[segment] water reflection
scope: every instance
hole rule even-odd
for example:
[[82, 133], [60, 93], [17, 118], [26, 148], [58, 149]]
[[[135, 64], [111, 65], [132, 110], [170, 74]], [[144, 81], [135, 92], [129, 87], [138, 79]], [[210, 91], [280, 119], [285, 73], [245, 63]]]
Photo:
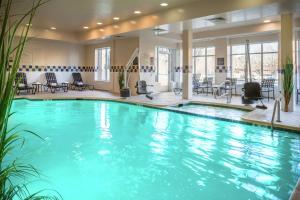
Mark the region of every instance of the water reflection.
[[[34, 102], [35, 106], [14, 105], [14, 109], [25, 110], [17, 118], [17, 122], [21, 122], [27, 125], [36, 124], [35, 128], [40, 132], [46, 128], [51, 129], [52, 134], [46, 132], [44, 136], [49, 138], [50, 142], [28, 159], [40, 169], [45, 171], [60, 188], [60, 192], [68, 200], [74, 200], [85, 199], [85, 195], [92, 199], [148, 199], [153, 200], [162, 199], [166, 200], [183, 199], [195, 200], [202, 199], [288, 199], [291, 192], [300, 174], [300, 141], [298, 135], [280, 131], [275, 131], [272, 137], [269, 130], [265, 128], [186, 115], [125, 104], [109, 102], [67, 102], [61, 101], [54, 104]], [[56, 114], [49, 116], [43, 111], [54, 109]], [[36, 149], [36, 143], [30, 141], [30, 149]], [[55, 117], [60, 120], [54, 120], [50, 127], [48, 122]], [[39, 112], [39, 118], [31, 117]], [[59, 163], [54, 168], [52, 163]], [[81, 188], [87, 189], [82, 192]]]

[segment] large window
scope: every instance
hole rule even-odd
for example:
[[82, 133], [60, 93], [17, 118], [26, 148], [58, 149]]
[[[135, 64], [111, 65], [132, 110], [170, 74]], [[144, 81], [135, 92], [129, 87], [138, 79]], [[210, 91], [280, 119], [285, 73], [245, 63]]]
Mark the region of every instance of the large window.
[[95, 49], [95, 65], [97, 68], [98, 69], [95, 74], [95, 79], [99, 81], [109, 81], [110, 79], [110, 47], [107, 47], [103, 48], [99, 48]]
[[[255, 81], [261, 81], [262, 79], [271, 78], [277, 79], [278, 77], [277, 71], [278, 67], [278, 42], [269, 42], [267, 43], [254, 43], [249, 45], [250, 51], [250, 58], [252, 79]], [[238, 45], [231, 45], [231, 64], [232, 70], [231, 68], [233, 78], [237, 78], [241, 82], [245, 80], [245, 74], [246, 44], [240, 44]]]
[[205, 48], [194, 48], [193, 51], [193, 74], [196, 74], [196, 76], [200, 77], [201, 80], [206, 77], [210, 77], [214, 78], [215, 76], [215, 47], [207, 47]]

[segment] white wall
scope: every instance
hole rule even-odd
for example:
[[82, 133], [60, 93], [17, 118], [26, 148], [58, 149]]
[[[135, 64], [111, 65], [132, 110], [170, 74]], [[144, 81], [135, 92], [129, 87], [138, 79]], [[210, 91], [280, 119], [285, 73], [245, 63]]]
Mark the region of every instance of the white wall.
[[[22, 65], [43, 66], [84, 66], [84, 49], [83, 45], [58, 41], [49, 40], [41, 39], [35, 39], [31, 38], [27, 44], [24, 50], [20, 64]], [[40, 72], [36, 72], [29, 71], [27, 74], [27, 78], [29, 83], [36, 82], [45, 82], [44, 71]], [[56, 72], [56, 75], [59, 82], [66, 82], [64, 81], [72, 82], [71, 72]], [[82, 73], [84, 79], [85, 77], [85, 73]]]

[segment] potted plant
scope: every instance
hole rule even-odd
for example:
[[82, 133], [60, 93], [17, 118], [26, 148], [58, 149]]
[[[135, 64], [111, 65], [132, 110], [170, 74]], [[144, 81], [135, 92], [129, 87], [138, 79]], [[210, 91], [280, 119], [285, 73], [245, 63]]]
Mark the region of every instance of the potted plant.
[[124, 98], [130, 97], [130, 89], [126, 87], [125, 86], [125, 80], [124, 71], [120, 71], [122, 72], [119, 72], [119, 82], [120, 92], [120, 96]]
[[293, 69], [294, 67], [291, 59], [289, 58], [287, 58], [287, 61], [284, 67], [283, 76], [283, 83], [284, 101], [284, 111], [287, 112], [289, 111], [289, 104], [292, 97], [294, 87], [293, 78]]
[[[24, 199], [28, 200], [61, 199], [54, 195], [49, 196], [45, 190], [41, 190], [37, 192], [29, 189], [30, 182], [27, 178], [31, 176], [31, 178], [38, 178], [40, 174], [33, 166], [22, 162], [18, 157], [11, 157], [12, 153], [18, 148], [21, 148], [26, 141], [22, 134], [25, 132], [35, 134], [29, 131], [18, 131], [18, 127], [8, 127], [8, 121], [15, 114], [10, 112], [16, 90], [13, 86], [16, 78], [16, 74], [19, 68], [24, 48], [27, 42], [30, 26], [24, 26], [21, 24], [31, 24], [33, 18], [38, 8], [47, 1], [37, 0], [32, 2], [32, 7], [28, 9], [25, 13], [16, 15], [16, 14], [12, 12], [13, 6], [18, 2], [14, 0], [8, 0], [4, 1], [0, 0], [0, 27], [0, 48], [1, 52], [0, 57], [0, 110], [0, 200], [9, 200]], [[19, 36], [16, 32], [20, 32]]]

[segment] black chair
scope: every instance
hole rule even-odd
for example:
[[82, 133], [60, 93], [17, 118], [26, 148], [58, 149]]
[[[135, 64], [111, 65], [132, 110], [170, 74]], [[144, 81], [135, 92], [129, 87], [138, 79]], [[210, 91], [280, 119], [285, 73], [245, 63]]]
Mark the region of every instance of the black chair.
[[26, 91], [26, 93], [30, 93], [35, 94], [36, 92], [36, 88], [32, 86], [31, 86], [27, 83], [27, 79], [26, 74], [27, 73], [19, 72], [17, 74], [16, 72], [16, 77], [15, 81], [16, 87], [16, 91], [17, 95], [19, 95], [21, 91]]
[[66, 83], [58, 84], [55, 73], [51, 72], [47, 72], [46, 74], [45, 72], [46, 81], [47, 81], [46, 85], [47, 89], [50, 89], [51, 93], [55, 93], [55, 91], [59, 91], [61, 89], [65, 92], [69, 91], [68, 90], [68, 84]]
[[245, 83], [243, 88], [242, 89], [243, 92], [242, 97], [242, 103], [245, 104], [253, 104], [255, 100], [256, 101], [260, 100], [262, 104], [262, 106], [258, 106], [258, 105], [255, 107], [263, 109], [267, 109], [267, 108], [263, 103], [262, 101], [264, 97], [262, 96], [260, 84], [257, 82], [247, 82], [249, 83]]
[[94, 89], [94, 85], [91, 85], [84, 83], [82, 77], [80, 73], [76, 72], [77, 73], [72, 73], [73, 80], [73, 84], [71, 85], [75, 88], [73, 89], [77, 89], [82, 90], [87, 88], [91, 89], [90, 88]]
[[151, 85], [147, 85], [146, 81], [142, 80], [138, 81], [136, 83], [137, 93], [138, 95], [142, 95], [145, 94], [148, 99], [153, 100], [153, 97], [151, 96], [152, 92], [150, 92], [147, 90], [147, 86], [153, 86]]
[[265, 93], [267, 93], [268, 102], [270, 98], [270, 93], [272, 94], [272, 98], [275, 99], [275, 89], [274, 87], [275, 83], [275, 79], [263, 79], [261, 83], [261, 90], [262, 94]]

